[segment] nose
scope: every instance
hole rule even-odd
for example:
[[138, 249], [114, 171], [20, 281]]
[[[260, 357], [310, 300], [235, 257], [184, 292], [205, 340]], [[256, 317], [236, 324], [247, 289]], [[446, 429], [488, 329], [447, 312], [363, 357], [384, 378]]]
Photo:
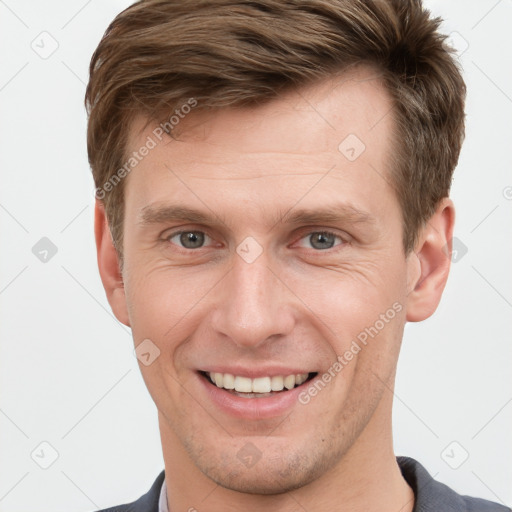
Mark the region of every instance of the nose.
[[233, 267], [223, 281], [222, 289], [217, 297], [217, 307], [213, 313], [211, 326], [217, 334], [229, 337], [233, 343], [241, 347], [255, 348], [268, 342], [292, 333], [295, 323], [293, 311], [293, 298], [292, 294], [269, 267], [267, 259], [262, 255], [254, 262], [248, 263], [235, 254]]

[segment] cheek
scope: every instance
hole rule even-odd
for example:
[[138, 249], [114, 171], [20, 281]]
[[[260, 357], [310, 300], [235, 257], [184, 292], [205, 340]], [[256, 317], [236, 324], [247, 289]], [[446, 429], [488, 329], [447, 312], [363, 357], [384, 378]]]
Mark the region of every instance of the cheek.
[[297, 276], [296, 284], [298, 292], [303, 294], [304, 301], [313, 313], [308, 315], [316, 324], [319, 332], [332, 349], [331, 373], [335, 374], [333, 391], [342, 403], [349, 397], [356, 396], [356, 400], [362, 406], [361, 397], [378, 397], [382, 391], [383, 382], [387, 382], [395, 367], [402, 337], [405, 318], [405, 281], [398, 265], [387, 264], [385, 259], [381, 258], [380, 262], [367, 262], [363, 265], [338, 266], [334, 272], [323, 269], [310, 279], [303, 276]]
[[129, 273], [129, 278], [125, 285], [128, 306], [132, 323], [132, 329], [140, 334], [143, 329], [150, 329], [159, 339], [167, 337], [180, 323], [184, 321], [189, 313], [199, 306], [202, 301], [207, 299], [209, 292], [213, 290], [218, 279], [208, 273], [195, 271], [191, 268], [173, 268], [166, 265], [153, 264], [145, 266], [141, 263], [138, 267], [132, 266]]
[[[397, 316], [405, 298], [405, 285], [404, 270], [400, 264], [391, 264], [392, 258], [381, 257], [344, 263], [321, 268], [309, 267], [308, 272], [300, 271], [289, 273], [287, 277], [291, 288], [304, 304], [319, 320], [327, 334], [327, 339], [334, 338], [340, 342], [340, 349], [344, 348], [346, 342], [377, 322], [380, 328], [381, 315], [387, 315], [384, 321]], [[401, 305], [393, 307], [396, 302]]]

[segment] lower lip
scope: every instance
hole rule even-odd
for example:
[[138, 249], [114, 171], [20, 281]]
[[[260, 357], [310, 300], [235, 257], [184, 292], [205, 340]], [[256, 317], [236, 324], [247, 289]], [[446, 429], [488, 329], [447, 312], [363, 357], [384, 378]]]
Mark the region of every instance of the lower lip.
[[271, 396], [258, 398], [248, 398], [240, 397], [230, 392], [211, 383], [204, 377], [198, 373], [198, 377], [212, 402], [213, 402], [224, 412], [236, 417], [241, 418], [255, 420], [282, 416], [298, 403], [298, 396], [309, 383], [309, 381], [290, 390], [278, 392]]

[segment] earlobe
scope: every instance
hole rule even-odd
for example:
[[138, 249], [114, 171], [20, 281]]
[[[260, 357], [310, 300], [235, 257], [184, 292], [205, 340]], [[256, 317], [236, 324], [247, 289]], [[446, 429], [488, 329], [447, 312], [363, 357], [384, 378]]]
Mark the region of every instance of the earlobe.
[[412, 322], [422, 321], [430, 317], [438, 307], [450, 270], [453, 230], [455, 218], [455, 211], [453, 203], [450, 198], [444, 198], [422, 231], [415, 251], [409, 255], [408, 268], [410, 277], [410, 289], [407, 299], [406, 320]]
[[97, 252], [97, 259], [100, 276], [105, 290], [108, 301], [116, 318], [125, 325], [130, 326], [123, 280], [120, 268], [118, 254], [114, 246], [111, 235], [103, 204], [97, 198], [95, 208], [95, 236]]

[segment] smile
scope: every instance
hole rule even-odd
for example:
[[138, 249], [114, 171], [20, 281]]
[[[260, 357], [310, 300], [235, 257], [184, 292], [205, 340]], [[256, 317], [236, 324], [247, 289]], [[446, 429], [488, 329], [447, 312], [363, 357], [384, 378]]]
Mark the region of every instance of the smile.
[[265, 376], [254, 378], [234, 375], [229, 373], [207, 372], [201, 372], [204, 377], [217, 387], [230, 392], [234, 395], [245, 398], [261, 398], [268, 397], [281, 392], [291, 390], [303, 384], [313, 378], [318, 373], [305, 373], [285, 375], [269, 376]]

